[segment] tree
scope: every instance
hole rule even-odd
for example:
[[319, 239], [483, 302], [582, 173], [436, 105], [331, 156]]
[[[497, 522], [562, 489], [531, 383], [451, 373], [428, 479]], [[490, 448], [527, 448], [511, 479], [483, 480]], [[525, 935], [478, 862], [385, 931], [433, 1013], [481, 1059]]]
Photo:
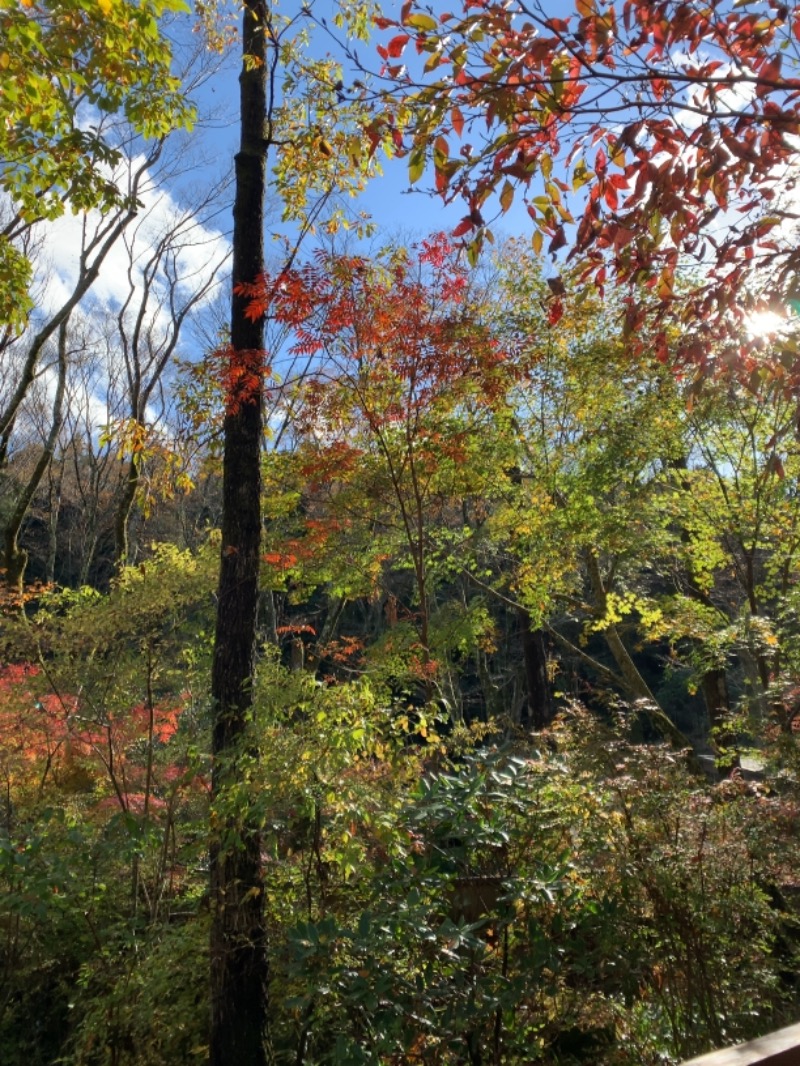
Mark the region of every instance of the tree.
[[[159, 425], [165, 375], [174, 360], [189, 313], [198, 310], [207, 299], [227, 252], [227, 242], [207, 225], [215, 213], [224, 184], [213, 193], [193, 190], [168, 197], [158, 191], [167, 180], [177, 178], [175, 158], [155, 168], [143, 166], [141, 160], [127, 160], [140, 206], [135, 219], [111, 211], [110, 216], [86, 215], [81, 233], [83, 246], [71, 294], [54, 316], [62, 318], [57, 335], [57, 357], [48, 359], [50, 319], [42, 313], [43, 327], [30, 342], [30, 350], [16, 362], [18, 369], [31, 361], [32, 350], [38, 350], [35, 374], [12, 418], [15, 393], [23, 394], [22, 373], [7, 399], [9, 415], [4, 441], [5, 456], [12, 455], [28, 435], [31, 408], [40, 407], [44, 399], [33, 395], [37, 378], [46, 385], [54, 377], [51, 417], [37, 434], [43, 444], [36, 463], [22, 480], [18, 466], [5, 485], [15, 484], [16, 493], [4, 523], [6, 580], [15, 588], [23, 580], [26, 556], [19, 540], [29, 509], [63, 439], [61, 423], [76, 431], [77, 408], [92, 412], [86, 434], [79, 434], [84, 456], [111, 451], [116, 458], [107, 473], [117, 472], [117, 484], [103, 485], [115, 498], [114, 536], [116, 561], [125, 562], [128, 554], [128, 523], [134, 500], [143, 483], [149, 459], [171, 455], [166, 442], [167, 427]], [[87, 289], [98, 273], [107, 254], [122, 243], [127, 261], [127, 286], [116, 280], [124, 300], [115, 317], [98, 322], [104, 312]], [[99, 500], [84, 495], [87, 534], [92, 540]], [[119, 221], [102, 250], [92, 261], [91, 249], [112, 220]], [[82, 567], [84, 580], [93, 554], [89, 551]], [[43, 273], [41, 259], [36, 258], [37, 277]], [[15, 344], [21, 348], [27, 340], [27, 331]], [[6, 355], [13, 361], [14, 347]]]
[[70, 318], [97, 278], [102, 265], [113, 247], [136, 214], [139, 190], [149, 168], [158, 159], [163, 142], [156, 142], [146, 156], [137, 160], [128, 172], [129, 196], [127, 202], [103, 216], [95, 227], [84, 227], [77, 274], [71, 291], [61, 305], [34, 326], [30, 337], [25, 329], [19, 339], [8, 333], [3, 357], [16, 363], [16, 372], [9, 397], [5, 397], [0, 414], [0, 466], [5, 464], [11, 437], [27, 395], [35, 379], [42, 355], [54, 334], [58, 338], [58, 383], [53, 404], [51, 431], [46, 438], [44, 449], [31, 477], [18, 498], [5, 528], [4, 559], [6, 581], [13, 587], [21, 587], [27, 558], [18, 543], [18, 536], [30, 502], [51, 460], [63, 416], [63, 398], [67, 369], [67, 337]]
[[[0, 834], [0, 912], [3, 918], [3, 960], [0, 966], [0, 1043], [4, 1062], [42, 1064], [66, 1055], [75, 1064], [92, 1058], [99, 1039], [109, 1044], [111, 1057], [163, 1063], [186, 1060], [207, 1033], [203, 975], [197, 959], [205, 957], [206, 919], [185, 929], [192, 910], [185, 894], [187, 863], [203, 871], [209, 771], [205, 714], [210, 654], [211, 599], [216, 575], [217, 546], [209, 542], [196, 556], [164, 545], [136, 567], [120, 569], [109, 592], [50, 590], [39, 594], [35, 618], [16, 611], [2, 619], [1, 719], [7, 739], [0, 761], [3, 799]], [[153, 1041], [137, 1030], [133, 973], [139, 951], [158, 953], [176, 922], [192, 941], [183, 967], [170, 950], [163, 969], [148, 967], [147, 986], [155, 997], [145, 1013], [153, 1023]], [[175, 993], [182, 1001], [174, 1038], [164, 1041]], [[48, 1021], [39, 1027], [30, 1023], [41, 1008]]]
[[469, 290], [468, 273], [455, 248], [439, 233], [411, 251], [396, 249], [382, 263], [351, 256], [330, 257], [283, 274], [278, 285], [267, 275], [245, 290], [253, 297], [251, 312], [262, 311], [293, 329], [296, 352], [314, 357], [316, 364], [305, 384], [295, 435], [304, 440], [306, 470], [320, 489], [331, 488], [332, 508], [352, 515], [366, 503], [373, 547], [400, 534], [401, 554], [411, 558], [415, 588], [414, 618], [420, 674], [428, 686], [437, 670], [432, 651], [431, 619], [435, 555], [446, 555], [445, 536], [437, 546], [431, 515], [452, 506], [460, 491], [470, 492], [468, 472], [475, 473], [480, 461], [471, 453], [470, 442], [480, 431], [481, 412], [502, 398], [515, 371], [507, 353], [502, 352], [480, 320], [480, 309]]
[[[294, 17], [281, 16], [264, 0], [255, 0], [244, 8], [240, 84], [240, 147], [235, 159], [235, 184], [230, 345], [220, 354], [225, 385], [225, 415], [223, 430], [222, 540], [211, 691], [214, 702], [212, 800], [219, 815], [209, 848], [212, 912], [210, 1066], [226, 1066], [233, 1062], [257, 1066], [272, 1060], [268, 999], [268, 969], [260, 829], [248, 806], [231, 810], [229, 798], [244, 786], [256, 743], [251, 731], [261, 540], [261, 457], [263, 438], [263, 381], [268, 367], [263, 343], [265, 310], [253, 310], [245, 287], [264, 274], [264, 207], [267, 153], [274, 152], [274, 184], [282, 199], [285, 219], [298, 223], [299, 237], [289, 249], [275, 284], [291, 265], [300, 241], [319, 221], [332, 192], [360, 188], [369, 169], [368, 156], [350, 123], [364, 116], [358, 106], [340, 106], [341, 70], [333, 59], [306, 56], [308, 7]], [[366, 9], [357, 3], [341, 5], [338, 17], [356, 34], [366, 34]], [[326, 133], [343, 151], [335, 156]], [[335, 211], [327, 228], [337, 227]]]
[[794, 666], [792, 617], [800, 511], [793, 485], [796, 477], [798, 450], [793, 428], [796, 418], [796, 401], [773, 388], [757, 396], [731, 384], [711, 387], [687, 417], [686, 459], [673, 470], [663, 505], [682, 534], [674, 576], [675, 594], [664, 601], [662, 625], [677, 646], [690, 641], [689, 659], [707, 697], [711, 724], [723, 730], [734, 707], [729, 695], [738, 696], [736, 705], [750, 734], [761, 737], [776, 729], [788, 734], [794, 712]]
[[[219, 801], [228, 784], [239, 777], [243, 742], [248, 726], [252, 702], [261, 533], [260, 466], [262, 419], [263, 316], [248, 316], [245, 299], [234, 290], [231, 314], [231, 368], [247, 378], [247, 385], [229, 405], [224, 424], [222, 545], [211, 691], [214, 702], [212, 801]], [[210, 863], [212, 911], [210, 1064], [218, 1066], [233, 1062], [262, 1066], [272, 1059], [268, 1023], [268, 968], [264, 916], [260, 834], [257, 827], [227, 823], [212, 836]], [[232, 276], [234, 287], [259, 275], [264, 270], [264, 203], [266, 179], [266, 149], [268, 10], [265, 0], [256, 0], [244, 9], [242, 34], [243, 66], [239, 76], [241, 139], [236, 157]]]
[[[698, 7], [675, 0], [610, 2], [576, 0], [572, 15], [550, 16], [544, 2], [465, 0], [461, 13], [434, 17], [420, 2], [404, 4], [400, 18], [380, 17], [377, 25], [397, 32], [379, 51], [403, 98], [374, 120], [370, 133], [374, 139], [388, 126], [405, 139], [411, 182], [421, 179], [427, 160], [433, 163], [436, 187], [445, 200], [464, 199], [467, 213], [455, 232], [469, 241], [473, 252], [485, 235], [495, 193], [502, 213], [508, 211], [519, 193], [534, 227], [534, 249], [555, 254], [566, 248], [581, 277], [603, 287], [609, 275], [629, 285], [627, 329], [638, 331], [649, 318], [658, 323], [658, 357], [668, 359], [665, 314], [678, 310], [694, 324], [680, 341], [684, 357], [703, 370], [725, 362], [725, 347], [711, 347], [754, 301], [785, 303], [792, 299], [800, 257], [792, 227], [797, 216], [791, 201], [800, 128], [799, 5], [776, 2], [714, 0]], [[798, 370], [793, 347], [781, 359], [775, 354], [768, 360], [776, 373], [792, 385]], [[426, 62], [416, 82], [417, 64], [401, 62], [411, 45]], [[553, 279], [553, 317], [561, 313], [561, 281]], [[694, 264], [700, 271], [693, 283], [678, 283], [678, 275]], [[756, 355], [742, 355], [740, 343], [734, 345], [746, 372], [755, 366]], [[568, 200], [577, 192], [577, 210]]]
[[[224, 185], [193, 194], [191, 201], [153, 233], [152, 208], [124, 238], [128, 260], [128, 293], [117, 315], [117, 336], [125, 368], [125, 404], [115, 428], [121, 453], [127, 460], [117, 504], [114, 525], [116, 559], [121, 565], [129, 561], [128, 523], [133, 505], [143, 480], [148, 452], [159, 451], [159, 429], [151, 423], [153, 405], [162, 400], [165, 375], [175, 358], [187, 318], [202, 306], [217, 283], [227, 252], [226, 242], [210, 242], [206, 223], [215, 216]], [[209, 253], [200, 250], [205, 242], [212, 244]]]
[[499, 337], [514, 336], [523, 355], [521, 373], [511, 396], [513, 467], [506, 472], [507, 490], [475, 544], [475, 580], [489, 569], [494, 589], [508, 602], [516, 599], [534, 631], [543, 628], [567, 660], [630, 700], [639, 702], [657, 730], [681, 748], [688, 743], [661, 709], [631, 644], [640, 644], [644, 621], [653, 610], [651, 571], [671, 555], [673, 538], [658, 502], [664, 494], [662, 468], [681, 452], [686, 435], [683, 398], [670, 373], [652, 359], [634, 361], [615, 321], [615, 306], [585, 288], [564, 293], [565, 313], [556, 325], [549, 324], [546, 307], [547, 286], [535, 254], [520, 241], [509, 242], [498, 255], [494, 327]]
[[[103, 2], [76, 5], [58, 0], [6, 8], [0, 15], [0, 59], [2, 75], [4, 164], [0, 178], [6, 209], [0, 242], [0, 347], [4, 362], [12, 368], [0, 404], [0, 467], [4, 465], [27, 398], [37, 376], [47, 372], [41, 361], [54, 337], [59, 351], [51, 421], [39, 458], [10, 508], [5, 525], [3, 559], [7, 582], [14, 587], [22, 584], [27, 557], [18, 540], [29, 506], [50, 465], [64, 416], [71, 317], [89, 294], [109, 256], [151, 195], [155, 169], [170, 134], [191, 126], [194, 110], [182, 93], [190, 90], [210, 67], [195, 54], [186, 59], [182, 80], [172, 73], [170, 44], [160, 29], [166, 13], [183, 9], [180, 3], [111, 4]], [[56, 305], [43, 299], [42, 230], [68, 209], [82, 218], [77, 270]], [[37, 283], [35, 296], [28, 289], [32, 275]]]
[[125, 119], [138, 135], [157, 140], [174, 128], [192, 125], [193, 107], [182, 97], [180, 82], [172, 75], [170, 43], [161, 28], [166, 15], [185, 9], [182, 0], [114, 0], [87, 0], [32, 0], [28, 3], [5, 4], [0, 12], [0, 68], [3, 86], [0, 120], [0, 186], [10, 199], [11, 209], [0, 233], [0, 323], [13, 331], [23, 326], [31, 307], [27, 289], [31, 266], [20, 243], [36, 221], [56, 218], [68, 209], [78, 212], [96, 206], [106, 211], [126, 206], [135, 211], [136, 193], [117, 185], [109, 173], [121, 158], [115, 129], [103, 120], [111, 116]]

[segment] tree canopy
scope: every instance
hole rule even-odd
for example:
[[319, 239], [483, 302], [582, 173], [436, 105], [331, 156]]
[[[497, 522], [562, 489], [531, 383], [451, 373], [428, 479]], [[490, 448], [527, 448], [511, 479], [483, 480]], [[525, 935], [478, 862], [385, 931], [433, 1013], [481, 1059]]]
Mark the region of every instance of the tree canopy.
[[[350, 1066], [517, 1066], [664, 1066], [797, 1020], [800, 775], [800, 468], [794, 320], [759, 330], [753, 312], [793, 301], [797, 250], [792, 231], [800, 4], [578, 1], [566, 12], [540, 2], [468, 0], [448, 12], [413, 3], [378, 13], [361, 0], [323, 8], [246, 3], [239, 37], [220, 5], [198, 5], [199, 26], [238, 74], [238, 139], [228, 177], [203, 183], [192, 150], [218, 118], [211, 92], [188, 99], [212, 73], [182, 34], [194, 25], [178, 5], [147, 0], [0, 0], [0, 192], [5, 253], [0, 253], [0, 728], [0, 1060], [10, 1066]], [[456, 231], [387, 236], [347, 204], [377, 173], [381, 151], [464, 210]], [[50, 278], [46, 239], [75, 211], [70, 277]], [[374, 20], [381, 71], [367, 76], [364, 49]], [[493, 216], [524, 231], [502, 239]]]
[[[565, 249], [581, 276], [602, 288], [610, 276], [630, 285], [627, 325], [631, 333], [640, 330], [653, 311], [657, 322], [677, 307], [693, 329], [681, 344], [686, 358], [703, 369], [714, 363], [732, 323], [741, 323], [747, 305], [788, 303], [794, 296], [798, 263], [793, 192], [800, 131], [800, 79], [796, 76], [800, 29], [796, 6], [759, 0], [733, 4], [720, 0], [697, 6], [680, 1], [611, 3], [577, 0], [571, 10], [550, 11], [547, 4], [467, 0], [459, 12], [432, 13], [424, 4], [404, 3], [399, 18], [384, 13], [376, 23], [394, 34], [380, 48], [385, 72], [397, 82], [403, 106], [375, 121], [376, 134], [386, 122], [402, 136], [412, 182], [419, 180], [428, 160], [434, 167], [436, 188], [446, 200], [464, 199], [466, 213], [456, 232], [477, 246], [486, 234], [496, 203], [503, 214], [520, 198], [532, 223], [534, 249], [555, 255]], [[658, 331], [660, 357], [667, 359], [667, 333]]]

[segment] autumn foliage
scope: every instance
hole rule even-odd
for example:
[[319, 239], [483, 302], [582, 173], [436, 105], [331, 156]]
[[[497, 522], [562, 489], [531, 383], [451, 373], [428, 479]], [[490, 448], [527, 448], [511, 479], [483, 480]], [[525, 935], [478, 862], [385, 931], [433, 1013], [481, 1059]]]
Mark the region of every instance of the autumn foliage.
[[[504, 359], [495, 342], [474, 327], [469, 317], [469, 273], [457, 250], [442, 233], [423, 240], [413, 255], [401, 250], [379, 263], [361, 257], [318, 254], [314, 262], [238, 286], [237, 291], [251, 298], [249, 313], [254, 318], [267, 314], [292, 329], [292, 350], [298, 354], [317, 357], [319, 370], [312, 375], [318, 381], [330, 375], [332, 366], [353, 376], [368, 371], [387, 381], [390, 377], [405, 384], [407, 403], [415, 412], [424, 408], [446, 383], [466, 377], [477, 383], [486, 395], [492, 391], [493, 376]], [[390, 421], [401, 416], [401, 408], [395, 404], [381, 412]]]
[[53, 786], [70, 791], [91, 793], [95, 811], [114, 810], [150, 815], [165, 808], [174, 788], [197, 782], [186, 776], [186, 764], [162, 761], [148, 773], [147, 760], [141, 757], [142, 744], [164, 748], [177, 732], [183, 701], [170, 698], [150, 707], [142, 702], [116, 713], [108, 711], [100, 715], [74, 695], [48, 690], [49, 686], [39, 667], [26, 663], [7, 665], [0, 673], [0, 724], [8, 741], [3, 745], [2, 774], [5, 791], [13, 796], [34, 786], [41, 796]]
[[[403, 95], [403, 109], [391, 107], [373, 125], [373, 136], [387, 129], [402, 135], [412, 183], [432, 163], [437, 191], [448, 201], [464, 200], [466, 212], [455, 232], [476, 248], [488, 231], [490, 218], [521, 200], [532, 225], [534, 248], [572, 265], [579, 276], [602, 287], [609, 277], [630, 286], [626, 326], [633, 333], [654, 318], [660, 353], [666, 358], [665, 318], [676, 311], [693, 327], [682, 343], [683, 357], [703, 369], [713, 366], [733, 324], [740, 323], [748, 305], [791, 301], [799, 261], [792, 194], [800, 130], [800, 79], [796, 72], [800, 34], [800, 9], [791, 3], [717, 0], [698, 6], [674, 0], [658, 2], [580, 0], [551, 14], [546, 5], [470, 0], [438, 17], [409, 0], [398, 17], [380, 16], [376, 24], [395, 35], [379, 47], [386, 73], [396, 79]], [[800, 371], [792, 358], [774, 369], [793, 384]]]
[[[464, 1065], [662, 1066], [796, 1022], [800, 859], [800, 358], [789, 326], [776, 342], [748, 335], [749, 310], [793, 301], [800, 258], [792, 217], [800, 127], [800, 5], [768, 0], [462, 0], [451, 10], [410, 0], [376, 18], [383, 83], [368, 82], [354, 49], [317, 59], [313, 0], [287, 12], [262, 0], [245, 6], [230, 343], [183, 366], [176, 416], [154, 426], [125, 331], [95, 374], [95, 345], [117, 331], [58, 331], [59, 397], [49, 416], [52, 357], [44, 346], [29, 363], [32, 389], [2, 360], [0, 388], [21, 398], [0, 427], [0, 529], [29, 465], [39, 471], [19, 534], [32, 584], [0, 598], [0, 1055], [2, 1066]], [[117, 149], [82, 121], [83, 104], [127, 115], [142, 135], [190, 116], [179, 100], [148, 118], [157, 88], [174, 91], [155, 21], [179, 3], [143, 0], [131, 35], [126, 0], [28, 0], [0, 11], [0, 106], [15, 152], [0, 182], [19, 202], [7, 222], [15, 250], [32, 217], [93, 204], [134, 212], [103, 179]], [[429, 172], [439, 197], [464, 204], [453, 233], [363, 254], [337, 251], [338, 193], [359, 190], [381, 147], [406, 158], [412, 184]], [[186, 496], [149, 491], [152, 507], [128, 497], [134, 535], [112, 574], [71, 563], [103, 551], [101, 466], [174, 480], [173, 438], [187, 443]], [[283, 200], [283, 222], [332, 242], [312, 256], [286, 233], [284, 265], [263, 273], [265, 181]], [[143, 402], [98, 439], [92, 417], [107, 375], [119, 374]], [[206, 293], [173, 256], [174, 287], [158, 293], [158, 308], [172, 311], [177, 285], [193, 292], [178, 316], [198, 313]], [[319, 26], [365, 38], [372, 11], [355, 0]], [[534, 236], [492, 244], [493, 222], [519, 211]], [[155, 326], [142, 303], [135, 334], [158, 360]], [[112, 62], [87, 81], [107, 21]], [[151, 71], [125, 49], [150, 36]], [[4, 286], [0, 233], [0, 315], [19, 285]]]
[[[309, 369], [300, 387], [302, 398], [293, 423], [294, 437], [303, 445], [299, 473], [312, 490], [327, 490], [340, 498], [341, 514], [329, 514], [323, 521], [311, 511], [302, 538], [285, 541], [282, 552], [270, 552], [266, 558], [277, 571], [288, 569], [297, 558], [319, 557], [324, 541], [351, 525], [355, 497], [372, 500], [380, 512], [380, 526], [397, 524], [413, 563], [417, 593], [418, 656], [417, 676], [428, 678], [432, 675], [429, 646], [428, 518], [432, 508], [445, 506], [454, 482], [447, 486], [445, 472], [467, 467], [475, 425], [457, 420], [459, 410], [490, 410], [504, 403], [510, 385], [522, 372], [522, 359], [512, 357], [481, 320], [480, 296], [458, 249], [441, 233], [408, 250], [400, 250], [378, 262], [358, 257], [318, 255], [316, 261], [275, 278], [266, 276], [239, 290], [251, 298], [251, 315], [267, 314], [290, 328], [294, 354], [307, 358]], [[381, 572], [380, 551], [374, 551], [373, 581]]]

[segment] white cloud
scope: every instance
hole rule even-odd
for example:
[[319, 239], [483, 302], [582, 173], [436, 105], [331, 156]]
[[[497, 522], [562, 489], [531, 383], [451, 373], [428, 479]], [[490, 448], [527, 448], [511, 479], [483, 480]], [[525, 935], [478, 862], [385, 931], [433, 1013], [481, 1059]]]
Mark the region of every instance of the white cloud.
[[[74, 322], [89, 320], [99, 344], [98, 355], [108, 368], [91, 384], [92, 395], [85, 395], [82, 401], [74, 397], [81, 406], [88, 405], [96, 426], [109, 422], [108, 387], [115, 374], [114, 361], [122, 368], [121, 342], [110, 337], [110, 352], [99, 353], [106, 346], [99, 338], [111, 334], [122, 306], [126, 304], [129, 327], [141, 306], [147, 277], [149, 288], [143, 325], [149, 333], [154, 351], [168, 342], [174, 330], [174, 314], [192, 303], [189, 319], [212, 300], [230, 252], [230, 242], [215, 221], [229, 215], [227, 204], [199, 189], [186, 195], [161, 181], [161, 176], [145, 170], [138, 192], [141, 207], [105, 257], [95, 282], [83, 299]], [[82, 254], [109, 220], [96, 211], [77, 214], [68, 211], [62, 217], [36, 226], [38, 245], [34, 260], [35, 319], [46, 320], [72, 296], [80, 276]], [[113, 177], [123, 189], [130, 175], [147, 162], [141, 154], [133, 158]], [[55, 374], [45, 370], [41, 385], [51, 398], [55, 385]]]
[[[197, 195], [201, 205], [196, 214], [188, 198], [180, 199], [149, 172], [145, 172], [138, 196], [142, 206], [105, 258], [98, 276], [83, 303], [89, 308], [116, 312], [129, 297], [131, 283], [136, 287], [132, 305], [136, 306], [136, 296], [143, 292], [143, 277], [155, 250], [168, 234], [172, 233], [168, 258], [170, 274], [178, 279], [175, 294], [180, 305], [191, 298], [192, 294], [206, 287], [229, 255], [231, 245], [226, 235], [210, 221], [218, 207], [210, 206], [207, 196]], [[45, 283], [37, 302], [41, 313], [52, 313], [69, 298], [79, 277], [81, 252], [109, 219], [96, 211], [76, 215], [68, 211], [58, 219], [41, 224], [37, 235], [43, 243], [35, 265], [36, 276]], [[162, 264], [155, 277], [152, 296], [157, 300], [165, 296], [170, 282]], [[142, 155], [133, 158], [113, 177], [123, 188], [127, 183], [127, 173], [145, 165]]]
[[[744, 80], [740, 77], [733, 82], [725, 83], [729, 74], [740, 75], [745, 71], [735, 71], [730, 64], [722, 63], [714, 73], [713, 79], [707, 78], [697, 84], [688, 86], [685, 93], [686, 108], [676, 112], [675, 117], [676, 124], [684, 129], [693, 130], [707, 122], [710, 110], [707, 86], [717, 82], [721, 83], [714, 96], [714, 110], [723, 119], [728, 115], [746, 111], [755, 94], [756, 83]], [[699, 57], [677, 52], [671, 57], [675, 66], [680, 72], [705, 61]]]

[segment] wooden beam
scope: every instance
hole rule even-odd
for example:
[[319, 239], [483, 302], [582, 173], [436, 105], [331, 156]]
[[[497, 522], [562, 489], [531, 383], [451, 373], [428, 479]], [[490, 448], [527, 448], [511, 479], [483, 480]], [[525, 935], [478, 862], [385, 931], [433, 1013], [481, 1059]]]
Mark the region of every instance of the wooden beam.
[[796, 1024], [744, 1044], [703, 1055], [684, 1062], [681, 1066], [800, 1066], [800, 1024]]

